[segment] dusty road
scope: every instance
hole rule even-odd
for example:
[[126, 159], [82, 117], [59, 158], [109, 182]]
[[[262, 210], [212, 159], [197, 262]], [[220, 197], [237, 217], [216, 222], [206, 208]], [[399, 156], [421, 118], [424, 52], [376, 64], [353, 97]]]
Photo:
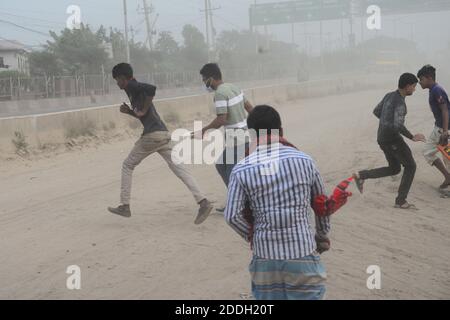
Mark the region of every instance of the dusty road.
[[[0, 298], [11, 299], [239, 299], [241, 293], [249, 293], [250, 287], [247, 269], [250, 258], [250, 248], [227, 226], [220, 215], [214, 214], [202, 226], [194, 226], [193, 221], [197, 207], [184, 185], [175, 178], [157, 154], [149, 158], [135, 170], [132, 202], [133, 218], [126, 220], [110, 215], [106, 210], [107, 205], [117, 205], [121, 164], [135, 141], [128, 139], [34, 161], [9, 161], [0, 163]], [[392, 207], [399, 182], [391, 178], [368, 182], [363, 196], [356, 193], [347, 206], [332, 218], [332, 249], [322, 256], [329, 275], [327, 299], [415, 299], [450, 299], [450, 199], [440, 199], [435, 189], [442, 181], [441, 177], [426, 164], [420, 153], [421, 145], [411, 143], [418, 165], [418, 173], [409, 198], [421, 211], [399, 211]], [[329, 190], [342, 179], [347, 178], [353, 170], [382, 165], [386, 161], [376, 144], [376, 121], [371, 111], [385, 91], [367, 91], [358, 93], [306, 100], [277, 107], [282, 115], [287, 138], [315, 158]], [[409, 100], [408, 126], [413, 133], [422, 132], [428, 136], [433, 124], [425, 92], [419, 92]], [[193, 166], [192, 171], [207, 195], [221, 205], [225, 198], [225, 188], [212, 166]], [[66, 287], [66, 267], [77, 264], [81, 269], [81, 290], [70, 291]], [[368, 265], [379, 265], [382, 273], [382, 289], [371, 291], [366, 286]]]

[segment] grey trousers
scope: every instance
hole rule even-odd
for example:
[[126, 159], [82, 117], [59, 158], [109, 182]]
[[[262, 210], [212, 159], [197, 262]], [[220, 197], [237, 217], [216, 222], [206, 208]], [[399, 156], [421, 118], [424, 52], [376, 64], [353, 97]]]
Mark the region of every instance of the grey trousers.
[[159, 131], [144, 135], [136, 142], [134, 147], [124, 162], [122, 167], [121, 190], [121, 194], [120, 196], [122, 204], [129, 204], [130, 200], [132, 183], [132, 174], [135, 167], [141, 163], [141, 161], [150, 155], [156, 152], [160, 154], [167, 163], [172, 172], [185, 184], [192, 194], [197, 204], [207, 197], [205, 197], [200, 190], [196, 181], [186, 167], [180, 164], [174, 163], [172, 152], [171, 140], [169, 132], [165, 131]]

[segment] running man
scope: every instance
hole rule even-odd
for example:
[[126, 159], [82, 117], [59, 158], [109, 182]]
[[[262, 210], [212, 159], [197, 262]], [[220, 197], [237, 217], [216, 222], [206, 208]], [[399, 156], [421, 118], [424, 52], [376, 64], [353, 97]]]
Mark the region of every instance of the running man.
[[[216, 63], [210, 63], [203, 66], [200, 72], [203, 81], [208, 91], [214, 91], [214, 101], [217, 117], [207, 126], [202, 129], [201, 133], [194, 133], [194, 137], [203, 137], [207, 130], [225, 128], [225, 147], [223, 152], [216, 164], [216, 168], [226, 186], [228, 186], [231, 172], [236, 163], [245, 157], [245, 149], [248, 148], [248, 141], [246, 141], [247, 131], [247, 122], [246, 124], [247, 113], [251, 112], [253, 108], [251, 104], [246, 98], [242, 90], [233, 84], [229, 83], [223, 83], [221, 70]], [[216, 210], [223, 213], [224, 208]]]
[[195, 220], [195, 224], [199, 224], [206, 220], [212, 210], [213, 207], [209, 200], [202, 194], [195, 180], [187, 169], [172, 159], [172, 154], [171, 137], [166, 126], [158, 114], [153, 103], [153, 99], [156, 92], [156, 87], [152, 85], [138, 82], [134, 79], [132, 67], [126, 63], [122, 63], [115, 66], [112, 71], [112, 75], [120, 89], [125, 90], [129, 98], [132, 109], [126, 104], [121, 105], [120, 111], [135, 118], [139, 119], [144, 127], [143, 134], [137, 142], [125, 161], [123, 162], [121, 184], [121, 204], [116, 208], [108, 208], [109, 212], [125, 217], [131, 217], [130, 204], [130, 200], [133, 170], [143, 160], [150, 155], [156, 152], [160, 154], [167, 163], [172, 172], [186, 185], [193, 195], [200, 207], [197, 216]]
[[447, 94], [443, 87], [436, 82], [436, 70], [432, 65], [427, 65], [420, 69], [417, 75], [420, 81], [420, 84], [423, 89], [429, 89], [429, 102], [435, 121], [434, 128], [424, 148], [424, 154], [425, 158], [430, 165], [436, 167], [441, 172], [445, 179], [443, 183], [439, 188], [441, 191], [450, 190], [450, 161], [444, 157], [444, 162], [438, 158], [438, 145], [447, 146], [449, 138], [450, 106], [450, 102]]
[[413, 157], [411, 150], [402, 137], [403, 136], [415, 142], [425, 142], [425, 138], [423, 134], [419, 134], [413, 135], [405, 126], [405, 118], [407, 114], [406, 97], [412, 95], [415, 91], [418, 81], [417, 77], [410, 73], [405, 73], [399, 78], [398, 90], [387, 94], [377, 106], [374, 111], [375, 116], [380, 119], [379, 123], [378, 136], [377, 141], [388, 162], [388, 167], [384, 167], [371, 170], [366, 170], [353, 174], [356, 183], [360, 192], [362, 193], [365, 180], [370, 179], [376, 179], [389, 176], [395, 176], [401, 172], [401, 166], [405, 167], [395, 204], [395, 208], [410, 209], [415, 209], [414, 205], [407, 202], [407, 198], [415, 176], [416, 168], [416, 163]]

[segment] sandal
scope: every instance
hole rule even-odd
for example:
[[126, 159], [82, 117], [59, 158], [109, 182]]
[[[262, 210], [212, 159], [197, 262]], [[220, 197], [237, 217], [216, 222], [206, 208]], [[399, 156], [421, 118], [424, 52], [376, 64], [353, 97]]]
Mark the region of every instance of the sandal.
[[411, 204], [407, 202], [406, 202], [401, 205], [397, 204], [396, 203], [395, 208], [399, 209], [412, 210], [418, 210], [418, 208], [413, 204]]
[[450, 182], [445, 182], [438, 188], [441, 190], [445, 190], [450, 186]]

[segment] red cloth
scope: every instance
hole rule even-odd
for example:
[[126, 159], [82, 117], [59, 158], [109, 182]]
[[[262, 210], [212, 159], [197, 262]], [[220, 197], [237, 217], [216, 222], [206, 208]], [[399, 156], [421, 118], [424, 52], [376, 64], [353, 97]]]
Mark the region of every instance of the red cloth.
[[334, 190], [330, 197], [323, 195], [316, 196], [313, 200], [312, 207], [316, 215], [322, 217], [329, 216], [335, 213], [343, 206], [347, 203], [348, 197], [352, 196], [352, 192], [347, 192], [346, 190], [353, 179], [351, 178], [342, 181]]

